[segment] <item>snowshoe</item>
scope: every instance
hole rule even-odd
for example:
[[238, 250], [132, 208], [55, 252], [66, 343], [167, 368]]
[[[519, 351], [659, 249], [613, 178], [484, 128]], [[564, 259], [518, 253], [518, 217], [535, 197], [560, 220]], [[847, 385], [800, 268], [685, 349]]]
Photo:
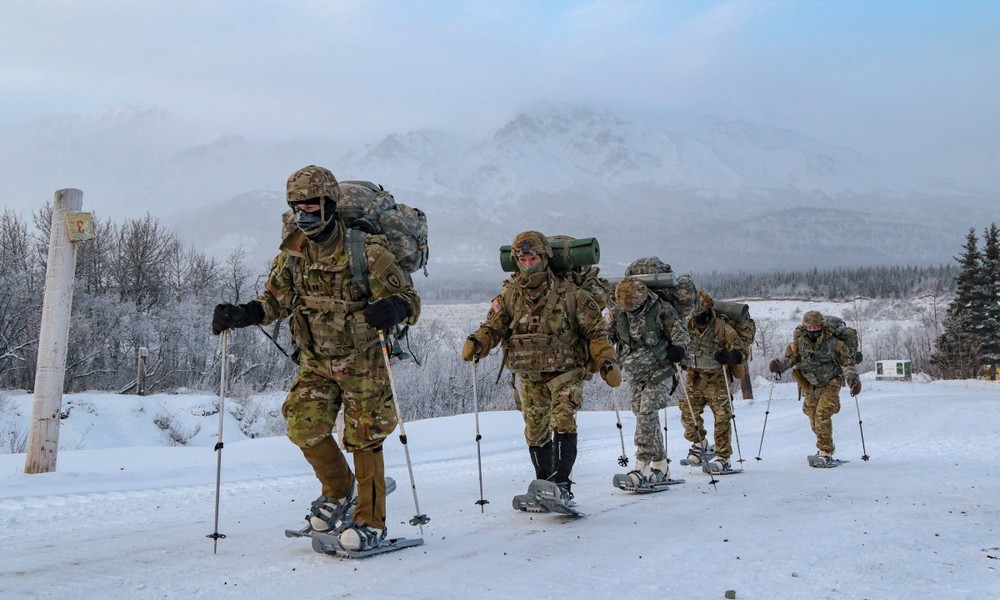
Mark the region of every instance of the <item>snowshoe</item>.
[[342, 558], [359, 559], [421, 545], [425, 542], [422, 538], [381, 538], [376, 545], [365, 549], [353, 550], [345, 548], [337, 536], [318, 532], [311, 535], [313, 548], [315, 552], [336, 556]]
[[632, 476], [634, 472], [626, 474], [617, 474], [613, 476], [613, 486], [621, 490], [638, 493], [647, 493], [665, 491], [671, 486], [687, 481], [683, 479], [667, 479], [660, 481], [653, 481], [644, 477], [640, 484], [636, 484], [635, 480]]
[[678, 461], [681, 466], [702, 466], [704, 462], [712, 459], [715, 455], [715, 445], [709, 446], [707, 442], [703, 440], [702, 444], [694, 443], [689, 450], [687, 457]]
[[850, 461], [846, 460], [836, 459], [829, 455], [818, 454], [814, 455], [808, 455], [807, 459], [809, 466], [816, 468], [834, 468]]
[[724, 459], [717, 456], [705, 463], [702, 467], [703, 472], [713, 475], [726, 475], [731, 474], [740, 473], [744, 470], [741, 468], [733, 468], [728, 459]]
[[[309, 537], [314, 534], [323, 533], [337, 536], [353, 522], [354, 508], [358, 499], [353, 495], [354, 488], [352, 484], [351, 492], [348, 497], [349, 501], [337, 506], [331, 506], [332, 502], [322, 496], [312, 503], [310, 513], [305, 516], [307, 523], [304, 528], [297, 530], [285, 530], [286, 537]], [[328, 522], [332, 525], [329, 529], [319, 530], [313, 527], [313, 518], [318, 518], [322, 522]], [[386, 495], [392, 493], [396, 487], [395, 481], [390, 477], [386, 477]], [[329, 511], [330, 516], [325, 517], [321, 516], [324, 511]], [[331, 508], [335, 508], [338, 512], [334, 512]]]
[[534, 480], [529, 484], [528, 495], [535, 497], [540, 505], [549, 511], [580, 518], [585, 515], [575, 508], [574, 496], [570, 490], [569, 482], [559, 484], [546, 480]]

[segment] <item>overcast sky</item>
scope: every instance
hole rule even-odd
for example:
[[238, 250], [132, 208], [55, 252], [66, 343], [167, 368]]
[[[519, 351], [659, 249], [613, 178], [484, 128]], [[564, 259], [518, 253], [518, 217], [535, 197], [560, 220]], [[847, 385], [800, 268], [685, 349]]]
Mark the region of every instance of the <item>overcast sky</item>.
[[385, 133], [431, 127], [485, 132], [502, 124], [520, 108], [538, 101], [566, 101], [621, 111], [693, 111], [789, 128], [866, 152], [878, 159], [919, 166], [939, 163], [996, 164], [1000, 119], [1000, 1], [732, 1], [728, 2], [475, 0], [433, 1], [209, 1], [6, 0], [0, 6], [0, 126], [37, 116], [88, 112], [120, 106], [153, 106], [257, 140], [322, 133], [353, 141], [375, 141]]

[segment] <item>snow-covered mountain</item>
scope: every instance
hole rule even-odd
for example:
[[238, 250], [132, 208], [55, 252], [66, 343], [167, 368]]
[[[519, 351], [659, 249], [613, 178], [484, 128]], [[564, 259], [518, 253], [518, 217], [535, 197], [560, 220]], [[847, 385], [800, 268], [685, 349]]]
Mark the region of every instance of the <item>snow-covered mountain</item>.
[[310, 162], [328, 166], [342, 179], [367, 179], [386, 185], [400, 201], [423, 208], [430, 221], [432, 273], [444, 276], [498, 275], [496, 249], [524, 228], [600, 239], [607, 271], [616, 272], [636, 256], [658, 254], [682, 270], [745, 270], [936, 262], [949, 261], [967, 229], [997, 220], [991, 194], [946, 184], [921, 173], [909, 173], [883, 165], [851, 149], [834, 146], [789, 130], [712, 117], [685, 115], [634, 117], [577, 106], [541, 105], [516, 115], [487, 136], [476, 137], [441, 131], [396, 132], [364, 148], [347, 149], [333, 136], [266, 143], [194, 126], [157, 109], [135, 109], [34, 121], [0, 131], [3, 143], [18, 147], [0, 167], [0, 197], [42, 202], [61, 186], [85, 189], [84, 204], [102, 216], [136, 215], [147, 211], [166, 220], [197, 246], [222, 255], [244, 242], [251, 264], [265, 263], [277, 246], [284, 180], [290, 172]]

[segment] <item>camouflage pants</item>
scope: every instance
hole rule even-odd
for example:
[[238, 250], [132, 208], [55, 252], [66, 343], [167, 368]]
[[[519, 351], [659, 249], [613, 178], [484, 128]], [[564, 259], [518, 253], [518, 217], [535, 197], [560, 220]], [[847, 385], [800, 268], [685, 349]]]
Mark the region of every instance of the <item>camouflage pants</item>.
[[525, 438], [529, 446], [543, 446], [551, 440], [553, 432], [577, 433], [576, 414], [582, 406], [583, 384], [586, 373], [582, 369], [549, 377], [529, 378], [521, 377], [521, 387], [520, 398], [521, 410], [525, 423]]
[[721, 371], [715, 372], [707, 371], [689, 370], [687, 376], [686, 397], [681, 399], [678, 404], [682, 424], [685, 430], [684, 438], [693, 443], [706, 438], [707, 433], [705, 429], [702, 414], [707, 405], [714, 415], [714, 438], [717, 456], [728, 459], [732, 455], [731, 432], [731, 421], [733, 414], [731, 410], [728, 387]]
[[839, 378], [820, 386], [815, 386], [799, 381], [804, 400], [802, 408], [804, 414], [809, 417], [811, 427], [816, 437], [816, 446], [819, 451], [833, 454], [835, 447], [833, 440], [832, 423], [832, 416], [840, 412], [839, 392], [841, 385]]
[[395, 430], [397, 419], [386, 369], [380, 346], [375, 345], [367, 350], [345, 358], [324, 359], [305, 351], [300, 354], [300, 369], [281, 410], [288, 424], [288, 436], [293, 443], [302, 448], [314, 446], [331, 435], [338, 412], [343, 404], [345, 416], [344, 447], [351, 452], [377, 448]]
[[672, 383], [669, 379], [658, 384], [647, 385], [641, 382], [631, 383], [631, 409], [636, 417], [636, 426], [634, 436], [634, 442], [636, 449], [636, 462], [647, 462], [665, 460], [665, 449], [658, 411], [666, 407], [669, 397], [669, 388]]

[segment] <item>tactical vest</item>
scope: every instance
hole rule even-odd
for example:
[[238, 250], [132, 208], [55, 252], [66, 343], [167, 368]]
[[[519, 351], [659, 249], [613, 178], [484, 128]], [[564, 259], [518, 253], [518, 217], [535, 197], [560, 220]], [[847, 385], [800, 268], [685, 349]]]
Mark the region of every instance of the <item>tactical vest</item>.
[[715, 360], [714, 355], [721, 348], [717, 340], [717, 317], [713, 317], [703, 332], [690, 331], [691, 339], [687, 352], [691, 369], [713, 371], [721, 369], [722, 365]]
[[[677, 372], [675, 365], [667, 359], [666, 353], [670, 342], [664, 330], [666, 321], [668, 317], [659, 299], [654, 299], [646, 308], [641, 315], [632, 315], [616, 308], [614, 312], [614, 324], [617, 339], [620, 345], [619, 356], [623, 367], [630, 377], [648, 377], [652, 370], [656, 370], [655, 379], [649, 383], [658, 383]], [[652, 360], [644, 360], [648, 355]]]
[[292, 284], [297, 301], [293, 307], [291, 331], [296, 344], [319, 354], [333, 357], [344, 356], [367, 349], [378, 342], [378, 333], [368, 326], [361, 311], [368, 303], [367, 286], [363, 287], [352, 281], [352, 271], [342, 236], [319, 258], [309, 259], [304, 254], [290, 252], [285, 264], [292, 278]]
[[504, 289], [504, 305], [511, 319], [511, 336], [507, 342], [508, 356], [508, 368], [515, 374], [565, 372], [585, 367], [587, 359], [586, 343], [576, 331], [575, 285], [556, 277], [546, 297], [536, 302], [529, 301], [514, 285]]
[[816, 345], [806, 336], [801, 336], [796, 339], [796, 348], [800, 358], [797, 369], [811, 385], [824, 385], [832, 380], [843, 377], [843, 371], [836, 357], [836, 338], [824, 331], [824, 335], [829, 336]]

